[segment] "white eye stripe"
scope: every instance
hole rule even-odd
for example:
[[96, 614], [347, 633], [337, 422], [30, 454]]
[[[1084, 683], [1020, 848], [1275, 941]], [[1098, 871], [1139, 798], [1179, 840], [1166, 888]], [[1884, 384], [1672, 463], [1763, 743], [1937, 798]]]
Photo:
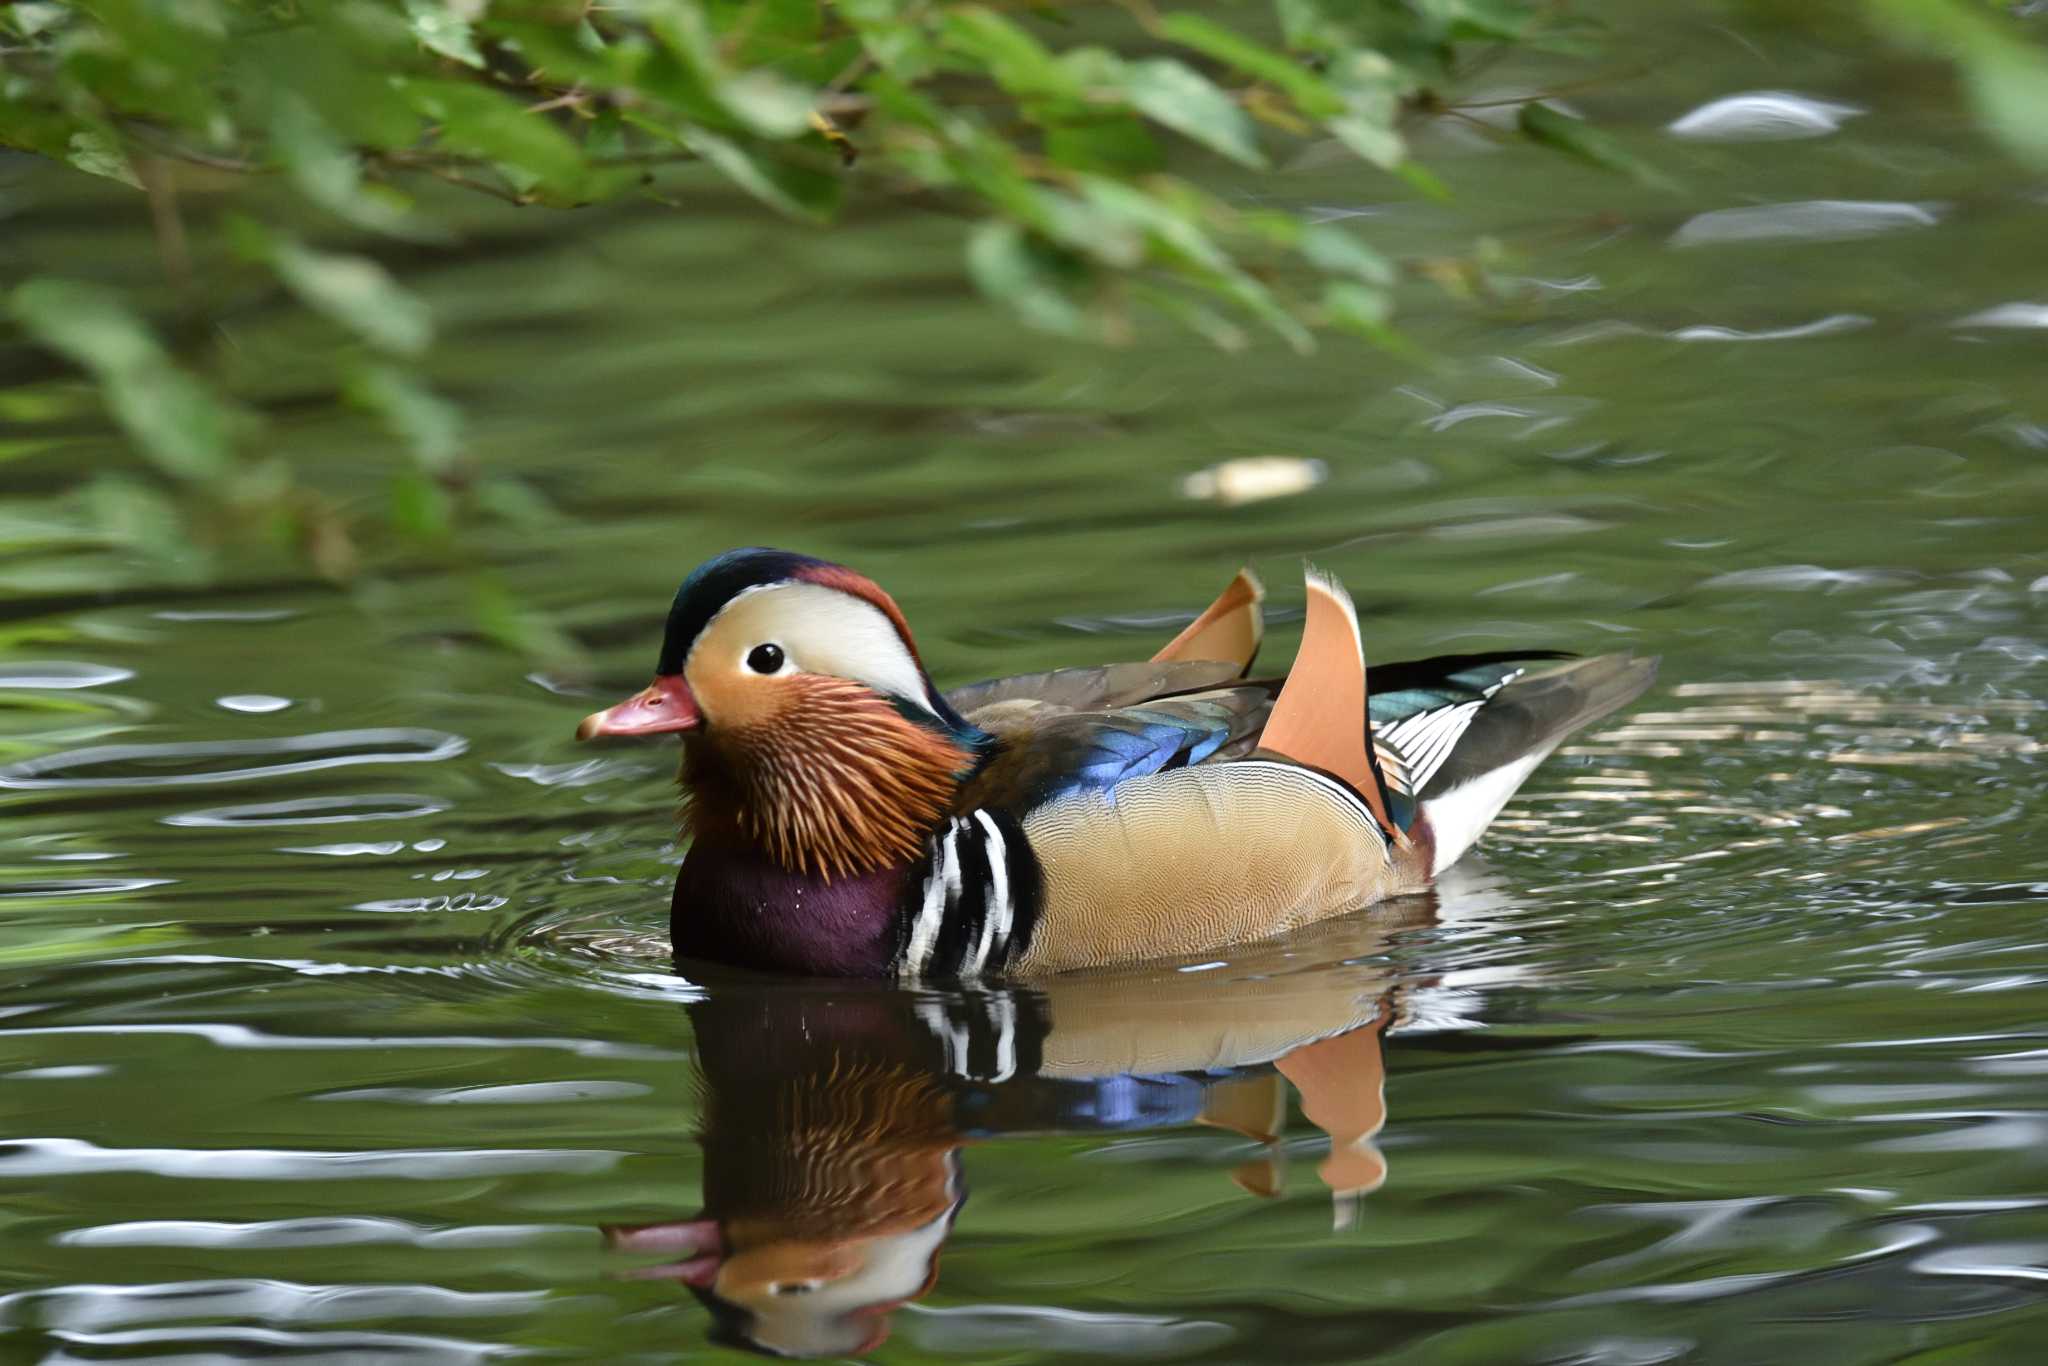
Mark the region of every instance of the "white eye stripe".
[[748, 653], [765, 642], [780, 645], [785, 657], [784, 672], [800, 671], [849, 679], [905, 701], [927, 712], [933, 711], [923, 673], [892, 622], [879, 608], [857, 597], [822, 585], [797, 582], [755, 586], [738, 592], [700, 632], [685, 663], [685, 672], [707, 643], [717, 639], [717, 657], [732, 658], [724, 652], [735, 649], [742, 669]]

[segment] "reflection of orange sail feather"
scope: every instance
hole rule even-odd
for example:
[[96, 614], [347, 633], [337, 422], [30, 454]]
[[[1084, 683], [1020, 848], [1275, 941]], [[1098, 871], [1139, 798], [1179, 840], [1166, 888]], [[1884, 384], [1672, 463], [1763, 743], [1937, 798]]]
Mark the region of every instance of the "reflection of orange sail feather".
[[1371, 1141], [1385, 1123], [1383, 1031], [1385, 1015], [1369, 1026], [1298, 1048], [1276, 1062], [1276, 1068], [1300, 1091], [1303, 1116], [1330, 1135], [1331, 1155], [1318, 1167], [1318, 1174], [1338, 1198], [1375, 1191], [1387, 1177], [1386, 1163]]

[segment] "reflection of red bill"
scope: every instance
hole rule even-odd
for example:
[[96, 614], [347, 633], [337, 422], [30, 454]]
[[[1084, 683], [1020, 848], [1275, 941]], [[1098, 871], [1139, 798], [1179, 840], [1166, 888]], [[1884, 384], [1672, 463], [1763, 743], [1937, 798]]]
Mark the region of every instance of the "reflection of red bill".
[[664, 1254], [681, 1259], [626, 1271], [619, 1274], [628, 1279], [669, 1279], [700, 1289], [709, 1289], [713, 1284], [727, 1248], [715, 1220], [702, 1219], [633, 1227], [617, 1226], [604, 1229], [611, 1250], [628, 1253]]

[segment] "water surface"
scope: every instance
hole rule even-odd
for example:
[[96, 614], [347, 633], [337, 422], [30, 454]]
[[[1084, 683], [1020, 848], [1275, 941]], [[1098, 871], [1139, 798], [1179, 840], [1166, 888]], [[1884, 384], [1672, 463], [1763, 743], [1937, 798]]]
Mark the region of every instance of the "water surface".
[[[735, 1343], [900, 1360], [2027, 1362], [2048, 1342], [2048, 855], [2038, 819], [2048, 545], [2047, 185], [1999, 163], [1934, 70], [1758, 6], [1661, 10], [1646, 74], [1572, 96], [1679, 182], [1662, 191], [1494, 146], [1456, 122], [1417, 133], [1453, 198], [1420, 202], [1363, 169], [1313, 155], [1261, 192], [1351, 218], [1411, 267], [1404, 324], [1430, 365], [1338, 344], [1304, 360], [1265, 340], [1232, 357], [1163, 331], [1109, 354], [1013, 332], [969, 294], [951, 229], [875, 200], [829, 235], [775, 224], [718, 193], [686, 213], [517, 214], [479, 207], [465, 243], [396, 262], [448, 323], [435, 379], [467, 404], [487, 468], [523, 482], [476, 550], [591, 650], [590, 674], [534, 673], [472, 631], [459, 573], [423, 551], [347, 597], [259, 559], [195, 588], [79, 534], [70, 491], [128, 458], [88, 414], [57, 445], [9, 460], [1, 932], [0, 1328], [21, 1360], [718, 1359]], [[679, 976], [661, 951], [673, 868], [671, 751], [574, 747], [577, 718], [645, 678], [674, 581], [707, 552], [757, 541], [852, 562], [899, 597], [941, 682], [1149, 654], [1247, 559], [1276, 587], [1275, 659], [1286, 659], [1305, 554], [1352, 586], [1374, 658], [1515, 645], [1662, 654], [1659, 686], [1545, 766], [1441, 891], [1255, 952], [1043, 988], [942, 992]], [[255, 298], [226, 311], [222, 351], [332, 487], [368, 505], [388, 451], [375, 429], [319, 399], [315, 326]], [[144, 277], [153, 267], [140, 209], [10, 167], [4, 268]], [[1186, 496], [1188, 475], [1268, 454], [1321, 465], [1313, 489], [1232, 506]], [[1540, 88], [1552, 69], [1520, 58], [1488, 76], [1501, 95]], [[1464, 299], [1430, 283], [1476, 255], [1491, 263]]]

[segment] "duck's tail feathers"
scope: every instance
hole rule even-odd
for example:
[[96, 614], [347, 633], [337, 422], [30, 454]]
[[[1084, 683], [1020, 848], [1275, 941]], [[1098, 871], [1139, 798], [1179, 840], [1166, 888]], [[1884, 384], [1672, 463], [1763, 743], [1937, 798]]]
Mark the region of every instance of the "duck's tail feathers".
[[1391, 795], [1377, 758], [1367, 723], [1368, 693], [1361, 634], [1352, 600], [1337, 580], [1310, 567], [1306, 573], [1307, 595], [1306, 622], [1299, 650], [1259, 739], [1260, 749], [1332, 774], [1351, 787], [1369, 808], [1393, 845], [1407, 845], [1402, 825], [1393, 820]]
[[1635, 700], [1653, 682], [1659, 661], [1623, 653], [1582, 659], [1514, 678], [1477, 707], [1450, 752], [1431, 773], [1416, 795], [1434, 842], [1433, 874], [1440, 873], [1470, 848], [1534, 768], [1571, 734]]
[[1238, 664], [1240, 677], [1250, 670], [1263, 640], [1263, 584], [1247, 566], [1239, 572], [1213, 603], [1153, 657], [1153, 662], [1184, 661], [1224, 661]]

